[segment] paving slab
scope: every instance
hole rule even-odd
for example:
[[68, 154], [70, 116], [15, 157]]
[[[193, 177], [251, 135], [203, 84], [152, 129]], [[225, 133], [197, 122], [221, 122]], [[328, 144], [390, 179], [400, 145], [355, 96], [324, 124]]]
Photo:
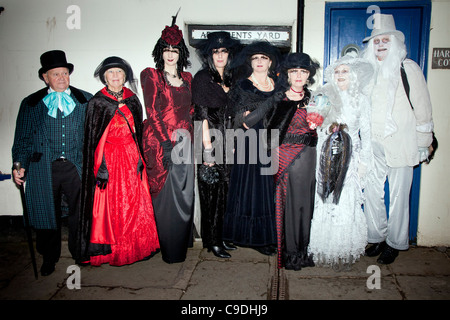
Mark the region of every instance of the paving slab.
[[[228, 259], [219, 259], [202, 247], [201, 241], [196, 241], [193, 248], [189, 248], [186, 262], [174, 264], [166, 264], [159, 253], [149, 260], [120, 267], [105, 265], [98, 267], [89, 266], [79, 267], [80, 289], [70, 289], [74, 274], [67, 270], [75, 265], [67, 249], [67, 242], [63, 241], [62, 256], [52, 275], [35, 280], [26, 242], [0, 242], [0, 300], [165, 300], [187, 303], [194, 301], [198, 303], [205, 300], [219, 301], [238, 300], [249, 303], [254, 300], [260, 303], [275, 298], [299, 301], [309, 300], [450, 300], [450, 261], [448, 248], [434, 248], [412, 247], [407, 251], [402, 252], [392, 265], [378, 265], [375, 258], [363, 257], [348, 270], [335, 271], [329, 268], [319, 267], [305, 268], [299, 271], [286, 270], [278, 271], [275, 256], [267, 257], [252, 249], [239, 247], [236, 251], [230, 251], [232, 257]], [[285, 290], [284, 294], [273, 294], [274, 275], [278, 275], [287, 281], [278, 282], [279, 290]], [[38, 269], [42, 262], [41, 256], [37, 254]]]

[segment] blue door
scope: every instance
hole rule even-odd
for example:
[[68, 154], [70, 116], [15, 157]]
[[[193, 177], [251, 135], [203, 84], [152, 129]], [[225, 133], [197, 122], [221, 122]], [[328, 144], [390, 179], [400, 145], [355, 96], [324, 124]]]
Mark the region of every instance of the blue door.
[[[372, 22], [371, 17], [373, 13], [392, 14], [395, 20], [396, 28], [405, 34], [405, 42], [408, 52], [408, 58], [417, 62], [424, 72], [426, 78], [426, 71], [431, 9], [431, 0], [423, 1], [400, 1], [378, 2], [327, 2], [325, 8], [325, 38], [324, 69], [348, 51], [353, 50], [358, 51], [364, 48], [362, 41], [365, 37], [369, 36], [372, 30], [366, 26]], [[410, 200], [410, 228], [409, 235], [411, 243], [415, 243], [417, 235], [418, 213], [421, 165], [415, 167]], [[386, 203], [387, 209], [389, 202], [388, 193], [386, 193]], [[387, 181], [386, 190], [389, 186]]]

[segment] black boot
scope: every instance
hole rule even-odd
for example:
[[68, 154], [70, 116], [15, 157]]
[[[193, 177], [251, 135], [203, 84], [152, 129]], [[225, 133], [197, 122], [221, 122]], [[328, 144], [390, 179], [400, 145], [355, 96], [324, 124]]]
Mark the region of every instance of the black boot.
[[374, 257], [380, 255], [387, 245], [385, 241], [382, 242], [373, 244], [368, 248], [365, 251], [365, 255], [370, 257]]
[[212, 247], [208, 247], [208, 252], [212, 251], [215, 256], [221, 258], [231, 258], [231, 256], [227, 251], [226, 253], [225, 249], [219, 246], [210, 246]]
[[398, 250], [393, 248], [388, 245], [387, 244], [385, 248], [377, 260], [378, 263], [383, 264], [389, 264], [393, 262], [398, 255], [399, 251]]

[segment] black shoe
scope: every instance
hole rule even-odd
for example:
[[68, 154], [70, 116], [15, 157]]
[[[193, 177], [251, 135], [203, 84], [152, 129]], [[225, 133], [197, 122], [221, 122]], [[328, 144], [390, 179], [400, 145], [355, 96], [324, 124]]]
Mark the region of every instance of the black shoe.
[[235, 246], [231, 243], [224, 241], [223, 242], [223, 248], [226, 250], [235, 250], [238, 248]]
[[393, 248], [388, 245], [386, 245], [386, 247], [381, 254], [377, 260], [378, 263], [383, 264], [391, 264], [395, 259], [398, 256], [399, 250]]
[[365, 255], [370, 257], [374, 257], [380, 255], [387, 245], [385, 241], [382, 242], [373, 244], [368, 248], [365, 251]]
[[251, 247], [255, 250], [259, 252], [264, 255], [271, 256], [275, 255], [277, 251], [275, 247], [270, 245], [266, 246], [256, 247]]
[[221, 258], [231, 258], [231, 255], [225, 251], [225, 249], [219, 246], [212, 246], [208, 248], [208, 252], [212, 251], [215, 256]]
[[42, 266], [41, 267], [40, 271], [42, 276], [47, 276], [51, 274], [55, 271], [55, 263], [51, 262], [44, 262]]

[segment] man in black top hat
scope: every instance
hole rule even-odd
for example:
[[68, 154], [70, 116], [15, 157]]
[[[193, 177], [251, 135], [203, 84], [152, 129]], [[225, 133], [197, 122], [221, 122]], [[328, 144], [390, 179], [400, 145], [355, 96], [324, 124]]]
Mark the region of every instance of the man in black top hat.
[[43, 255], [43, 264], [40, 272], [44, 276], [51, 274], [54, 270], [61, 253], [61, 219], [62, 213], [68, 206], [69, 249], [72, 255], [75, 251], [75, 243], [79, 210], [81, 182], [82, 151], [85, 115], [88, 100], [93, 96], [89, 93], [70, 86], [70, 75], [74, 68], [73, 64], [67, 63], [65, 52], [58, 50], [54, 50], [43, 53], [40, 58], [42, 66], [38, 73], [39, 78], [45, 82], [47, 86], [23, 99], [17, 117], [14, 143], [12, 149], [12, 157], [13, 163], [19, 162], [21, 169], [13, 169], [14, 182], [18, 185], [22, 185], [26, 180], [25, 197], [31, 226], [36, 230], [36, 247], [38, 252]]

